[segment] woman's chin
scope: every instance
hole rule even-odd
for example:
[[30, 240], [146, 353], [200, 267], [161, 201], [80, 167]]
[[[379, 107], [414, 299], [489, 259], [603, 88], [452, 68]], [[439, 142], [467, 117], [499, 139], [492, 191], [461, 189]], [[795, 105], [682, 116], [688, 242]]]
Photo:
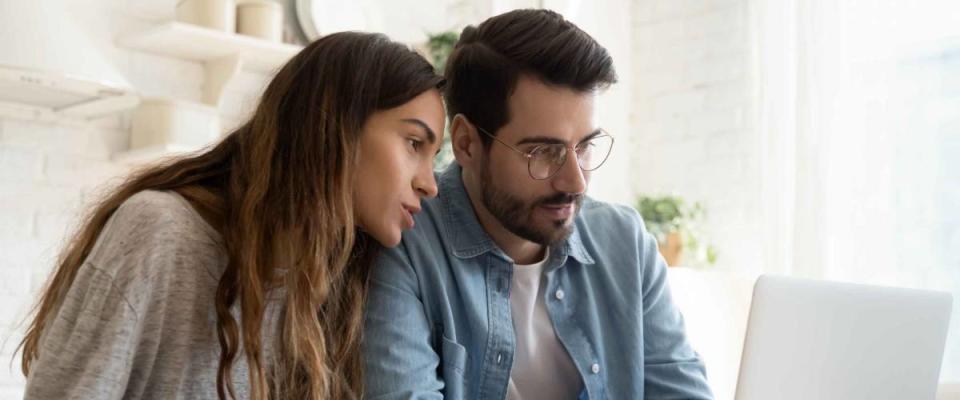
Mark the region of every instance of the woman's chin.
[[396, 247], [401, 242], [402, 236], [402, 232], [399, 228], [395, 230], [390, 232], [381, 232], [377, 234], [372, 234], [375, 240], [376, 240], [383, 246], [389, 248]]

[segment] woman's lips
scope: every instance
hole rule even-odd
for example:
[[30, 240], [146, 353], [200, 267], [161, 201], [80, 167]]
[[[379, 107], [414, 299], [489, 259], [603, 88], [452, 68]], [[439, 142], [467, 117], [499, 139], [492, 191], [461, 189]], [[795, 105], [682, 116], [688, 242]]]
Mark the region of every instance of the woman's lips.
[[412, 229], [415, 225], [415, 221], [413, 216], [420, 211], [417, 209], [412, 209], [406, 205], [402, 207], [404, 219], [404, 229]]

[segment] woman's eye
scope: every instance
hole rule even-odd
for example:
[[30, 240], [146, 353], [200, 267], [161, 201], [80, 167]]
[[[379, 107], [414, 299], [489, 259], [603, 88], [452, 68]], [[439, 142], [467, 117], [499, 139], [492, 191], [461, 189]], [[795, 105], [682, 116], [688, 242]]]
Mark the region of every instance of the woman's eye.
[[423, 144], [423, 142], [419, 140], [411, 138], [410, 137], [407, 141], [411, 148], [415, 151], [419, 151]]

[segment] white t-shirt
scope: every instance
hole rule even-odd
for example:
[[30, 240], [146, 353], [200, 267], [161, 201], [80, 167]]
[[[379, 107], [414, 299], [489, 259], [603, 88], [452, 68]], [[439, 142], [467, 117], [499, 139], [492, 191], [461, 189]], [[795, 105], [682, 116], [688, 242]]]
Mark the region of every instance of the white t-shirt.
[[551, 400], [576, 399], [582, 390], [583, 385], [579, 374], [569, 355], [557, 336], [546, 308], [544, 292], [546, 281], [543, 277], [543, 266], [549, 258], [549, 251], [540, 263], [529, 265], [515, 265], [513, 275], [510, 297], [516, 341], [516, 352], [507, 391], [507, 400], [528, 400], [547, 399]]

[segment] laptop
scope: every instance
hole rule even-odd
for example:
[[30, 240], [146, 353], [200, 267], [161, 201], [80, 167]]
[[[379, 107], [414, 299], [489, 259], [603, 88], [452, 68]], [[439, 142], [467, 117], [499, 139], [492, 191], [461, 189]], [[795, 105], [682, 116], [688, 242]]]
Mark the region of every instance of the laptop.
[[882, 400], [931, 400], [935, 399], [953, 298], [949, 293], [914, 289], [892, 288], [771, 276], [760, 276], [755, 285], [736, 391], [736, 400]]

